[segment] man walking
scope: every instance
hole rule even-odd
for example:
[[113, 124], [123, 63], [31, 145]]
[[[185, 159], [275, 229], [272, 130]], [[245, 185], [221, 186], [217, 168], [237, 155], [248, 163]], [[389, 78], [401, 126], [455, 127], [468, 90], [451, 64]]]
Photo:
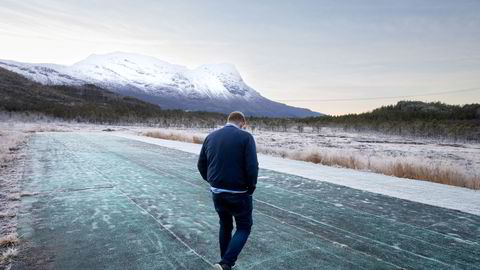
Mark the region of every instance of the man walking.
[[[258, 165], [255, 142], [252, 135], [242, 129], [246, 126], [245, 116], [240, 112], [232, 112], [228, 117], [226, 126], [213, 132], [206, 137], [201, 150], [197, 166], [204, 180], [210, 183], [214, 206], [220, 220], [219, 240], [220, 246], [221, 261], [213, 266], [215, 270], [229, 270], [234, 266], [238, 256], [245, 244], [251, 231], [252, 222], [252, 195], [256, 187], [258, 172]], [[233, 219], [235, 219], [236, 231], [232, 239]]]

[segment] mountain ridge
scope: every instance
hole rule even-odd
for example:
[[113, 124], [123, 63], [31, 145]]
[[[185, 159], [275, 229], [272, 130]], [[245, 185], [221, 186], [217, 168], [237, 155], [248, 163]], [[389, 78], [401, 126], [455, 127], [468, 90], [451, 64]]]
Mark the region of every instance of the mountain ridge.
[[19, 74], [0, 67], [0, 108], [0, 112], [23, 113], [34, 115], [44, 115], [59, 118], [64, 120], [107, 124], [120, 123], [143, 123], [167, 126], [182, 123], [192, 126], [204, 126], [210, 123], [220, 124], [224, 122], [226, 115], [212, 112], [186, 112], [182, 110], [164, 110], [158, 106], [132, 97], [123, 96], [91, 84], [86, 84], [78, 86], [64, 85], [44, 85], [29, 79]]
[[180, 109], [194, 111], [208, 111], [226, 113], [235, 110], [240, 110], [251, 116], [284, 117], [299, 117], [318, 116], [323, 115], [308, 109], [293, 107], [267, 99], [251, 87], [247, 85], [234, 65], [226, 63], [218, 64], [205, 64], [193, 69], [169, 63], [150, 56], [128, 53], [117, 52], [106, 54], [92, 54], [83, 60], [68, 66], [53, 64], [37, 64], [25, 63], [8, 60], [0, 60], [0, 66], [11, 71], [18, 73], [40, 83], [48, 85], [72, 85], [93, 84], [98, 86], [123, 95], [132, 96], [167, 109]]

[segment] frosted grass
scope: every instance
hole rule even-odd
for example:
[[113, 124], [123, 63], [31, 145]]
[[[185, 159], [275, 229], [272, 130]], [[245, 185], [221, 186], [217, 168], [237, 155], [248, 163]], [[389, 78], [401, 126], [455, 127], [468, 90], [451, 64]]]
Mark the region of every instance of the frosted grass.
[[[330, 166], [334, 166], [372, 172], [404, 178], [429, 181], [438, 183], [475, 189], [480, 189], [480, 146], [473, 144], [464, 144], [443, 142], [432, 140], [420, 139], [416, 140], [384, 135], [347, 133], [326, 128], [323, 133], [269, 132], [261, 131], [253, 133], [257, 142], [257, 151], [264, 154]], [[199, 130], [187, 129], [183, 130], [161, 129], [156, 129], [140, 133], [143, 135], [156, 138], [201, 144], [209, 130]]]

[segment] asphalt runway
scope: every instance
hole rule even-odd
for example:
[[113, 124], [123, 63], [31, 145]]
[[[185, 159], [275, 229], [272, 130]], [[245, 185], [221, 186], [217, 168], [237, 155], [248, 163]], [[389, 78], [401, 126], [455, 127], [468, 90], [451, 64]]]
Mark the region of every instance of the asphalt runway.
[[[172, 149], [118, 137], [105, 133], [42, 133], [34, 135], [27, 148], [29, 154], [25, 164], [18, 233], [21, 237], [20, 254], [11, 269], [210, 269], [211, 265], [219, 260], [218, 235], [218, 218], [214, 210], [208, 183], [202, 180], [196, 169], [197, 155]], [[422, 204], [268, 170], [261, 169], [257, 189], [254, 195], [254, 223], [249, 241], [239, 258], [236, 269], [480, 269], [480, 216]]]

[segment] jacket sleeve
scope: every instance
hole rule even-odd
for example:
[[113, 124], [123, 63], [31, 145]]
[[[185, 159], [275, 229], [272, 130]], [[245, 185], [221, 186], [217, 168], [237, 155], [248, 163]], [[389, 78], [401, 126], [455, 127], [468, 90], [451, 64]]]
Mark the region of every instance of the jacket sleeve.
[[256, 149], [255, 141], [252, 135], [249, 134], [249, 137], [246, 146], [245, 150], [246, 166], [246, 174], [248, 182], [248, 193], [252, 195], [256, 187], [258, 174], [258, 163]]
[[202, 177], [205, 181], [208, 181], [207, 178], [208, 165], [206, 153], [205, 147], [206, 149], [206, 141], [208, 140], [205, 140], [203, 144], [200, 152], [199, 157], [197, 164], [198, 171], [199, 171]]

